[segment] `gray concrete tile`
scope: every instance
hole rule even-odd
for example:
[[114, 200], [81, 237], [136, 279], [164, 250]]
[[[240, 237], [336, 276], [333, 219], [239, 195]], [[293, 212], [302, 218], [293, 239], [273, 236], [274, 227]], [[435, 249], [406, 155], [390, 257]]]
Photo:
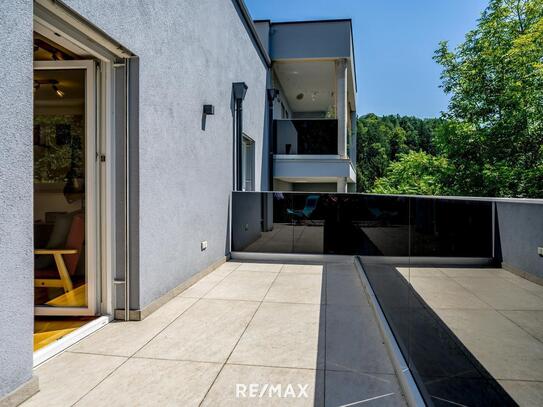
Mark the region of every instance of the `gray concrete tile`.
[[324, 309], [321, 305], [302, 304], [268, 303], [264, 302], [259, 309], [228, 360], [229, 363], [239, 364], [313, 369], [324, 367]]
[[325, 291], [323, 281], [323, 276], [318, 274], [306, 274], [280, 273], [275, 280], [264, 299], [265, 302], [284, 302], [314, 304], [320, 304], [325, 302]]
[[150, 315], [142, 321], [119, 321], [111, 322], [101, 329], [77, 343], [68, 349], [71, 352], [79, 352], [123, 356], [131, 356], [142, 347], [186, 310], [195, 303], [196, 299], [188, 298], [176, 297]]
[[433, 267], [396, 267], [397, 271], [408, 280], [411, 277], [447, 277], [444, 273], [438, 269]]
[[534, 311], [526, 310], [528, 311], [500, 311], [500, 313], [504, 315], [522, 328], [529, 333], [538, 339], [543, 343], [543, 311], [538, 310]]
[[543, 298], [543, 286], [516, 275], [512, 273], [508, 272], [508, 274], [502, 277], [512, 282], [519, 287], [524, 289], [528, 291], [532, 294], [536, 295]]
[[407, 405], [401, 392], [397, 379], [395, 375], [370, 374], [366, 374], [351, 372], [346, 372], [326, 371], [325, 400], [326, 406], [369, 405], [388, 407], [406, 406]]
[[501, 278], [484, 278], [462, 277], [458, 277], [453, 279], [469, 290], [482, 300], [496, 309], [501, 310], [543, 310], [543, 298], [537, 296], [524, 289], [519, 287], [507, 279]]
[[239, 263], [233, 267], [223, 267], [230, 263], [225, 263], [219, 269], [215, 270], [204, 277], [188, 288], [180, 294], [181, 297], [196, 298], [201, 298], [210, 291], [220, 282], [234, 271], [239, 265]]
[[71, 353], [65, 352], [48, 361], [36, 369], [35, 373], [39, 378], [39, 392], [22, 405], [26, 407], [36, 406], [40, 407], [47, 406], [71, 406], [122, 364], [127, 359], [122, 357]]
[[394, 370], [389, 357], [372, 310], [366, 307], [358, 307], [338, 305], [327, 305], [326, 310], [326, 369], [348, 371], [363, 373], [380, 373], [393, 374]]
[[[278, 368], [270, 367], [233, 365], [226, 364], [201, 405], [211, 407], [234, 406], [322, 406], [324, 389], [323, 371], [304, 369]], [[252, 383], [258, 385], [256, 394], [251, 392], [249, 387]], [[269, 388], [275, 386], [274, 390]]]
[[543, 344], [504, 316], [493, 310], [464, 310], [436, 309], [439, 316], [477, 359], [496, 379], [506, 380], [543, 381]]
[[307, 274], [313, 274], [322, 275], [324, 272], [324, 265], [297, 264], [285, 264], [282, 269], [281, 273]]
[[359, 276], [353, 265], [342, 265], [342, 267], [331, 269], [329, 265], [327, 265], [326, 278], [326, 300], [327, 304], [365, 306], [370, 307]]
[[417, 292], [431, 308], [435, 309], [450, 308], [490, 309], [491, 307], [480, 299], [474, 294], [451, 278], [447, 277], [411, 277], [410, 282]]
[[263, 299], [277, 275], [277, 273], [267, 272], [240, 271], [239, 269], [234, 271], [223, 280], [217, 284], [214, 288], [205, 295], [204, 298], [211, 299], [227, 299], [236, 300], [259, 301]]
[[253, 271], [274, 272], [280, 272], [283, 264], [279, 263], [264, 263], [249, 262], [245, 263], [241, 263], [237, 270], [240, 271]]
[[234, 347], [253, 315], [258, 306], [258, 302], [240, 301], [209, 300], [201, 299], [194, 306], [158, 335], [135, 355], [141, 357], [209, 362], [224, 362]]
[[446, 275], [454, 278], [458, 277], [463, 278], [463, 277], [482, 278], [494, 278], [507, 276], [508, 272], [500, 268], [477, 268], [473, 267], [465, 268], [458, 267], [456, 268], [438, 267], [436, 268]]
[[513, 381], [500, 380], [499, 383], [520, 406], [525, 407], [538, 407], [543, 406], [543, 382]]
[[220, 364], [162, 360], [142, 359], [132, 358], [78, 402], [75, 406], [132, 406], [198, 406], [221, 368]]

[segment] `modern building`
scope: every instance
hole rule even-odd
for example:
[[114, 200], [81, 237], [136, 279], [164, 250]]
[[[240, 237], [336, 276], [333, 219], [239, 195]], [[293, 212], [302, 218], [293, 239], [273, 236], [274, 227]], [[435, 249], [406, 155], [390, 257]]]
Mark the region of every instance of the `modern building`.
[[271, 59], [271, 83], [274, 90], [272, 144], [270, 148], [273, 153], [273, 190], [345, 192], [355, 190], [356, 174], [356, 80], [354, 50], [351, 20], [327, 20], [322, 21], [276, 23], [269, 21], [255, 21], [258, 34]]
[[[135, 2], [65, 0], [3, 1], [0, 11], [1, 46], [4, 56], [0, 62], [1, 133], [0, 142], [0, 286], [0, 397], [13, 401], [38, 389], [31, 368], [60, 350], [68, 343], [46, 333], [49, 321], [64, 317], [72, 323], [63, 333], [91, 332], [114, 318], [140, 321], [230, 255], [231, 190], [259, 191], [280, 188], [298, 189], [304, 180], [308, 187], [347, 191], [347, 183], [355, 182], [353, 167], [348, 155], [349, 135], [355, 109], [355, 78], [351, 23], [347, 21], [254, 25], [242, 0], [167, 1]], [[313, 132], [319, 138], [319, 151], [309, 149]], [[310, 46], [309, 37], [322, 36], [319, 47]]]
[[395, 196], [350, 193], [356, 184], [356, 74], [351, 20], [288, 22], [252, 21], [242, 0], [157, 1], [81, 0], [3, 0], [0, 13], [0, 406], [100, 405], [255, 405], [253, 385], [271, 385], [257, 390], [277, 403], [296, 395], [302, 405], [352, 405], [367, 401], [392, 405], [543, 405], [543, 200], [531, 199]]

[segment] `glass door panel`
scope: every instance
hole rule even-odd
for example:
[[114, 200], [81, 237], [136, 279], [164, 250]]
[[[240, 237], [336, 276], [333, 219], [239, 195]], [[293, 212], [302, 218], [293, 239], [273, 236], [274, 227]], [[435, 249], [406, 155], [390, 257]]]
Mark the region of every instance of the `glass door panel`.
[[94, 61], [53, 61], [35, 63], [34, 78], [34, 131], [33, 144], [34, 166], [34, 241], [35, 253], [34, 282], [36, 315], [94, 315], [96, 307], [96, 246], [96, 169], [95, 101]]

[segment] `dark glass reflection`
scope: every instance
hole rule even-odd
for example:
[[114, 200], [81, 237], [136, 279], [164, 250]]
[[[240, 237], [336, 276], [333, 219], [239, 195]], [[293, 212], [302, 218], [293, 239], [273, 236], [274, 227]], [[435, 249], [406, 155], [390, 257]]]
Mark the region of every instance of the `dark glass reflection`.
[[[457, 405], [472, 406], [512, 406], [517, 405], [511, 398], [446, 325], [413, 289], [409, 283], [409, 269], [414, 266], [408, 263], [402, 264], [376, 264], [369, 260], [363, 260], [363, 268], [401, 350], [409, 365], [425, 400], [428, 405], [443, 406]], [[404, 276], [399, 270], [404, 270]]]
[[492, 202], [445, 199], [419, 198], [411, 198], [412, 230], [412, 256], [455, 257], [492, 257]]
[[274, 154], [281, 154], [294, 155], [298, 154], [303, 155], [309, 154], [318, 155], [338, 155], [337, 135], [338, 123], [336, 119], [297, 119], [295, 120], [274, 120], [273, 126], [274, 132]]

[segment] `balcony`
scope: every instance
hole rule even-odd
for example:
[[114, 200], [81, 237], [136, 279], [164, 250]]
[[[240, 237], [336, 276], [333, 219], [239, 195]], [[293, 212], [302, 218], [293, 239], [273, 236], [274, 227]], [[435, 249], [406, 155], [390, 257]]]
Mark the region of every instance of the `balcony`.
[[541, 405], [543, 401], [543, 258], [538, 255], [538, 247], [543, 246], [543, 201], [471, 198], [449, 198], [353, 194], [281, 193], [233, 193], [232, 242], [233, 255], [238, 258], [329, 259], [341, 255], [353, 256], [363, 284], [370, 298], [401, 383], [413, 384], [403, 387], [406, 398], [432, 405]]
[[348, 183], [353, 183], [357, 180], [354, 166], [349, 157], [338, 155], [338, 119], [300, 119], [284, 120], [274, 120], [273, 130], [274, 152], [274, 178], [292, 184], [301, 183], [326, 184], [333, 184], [333, 190], [336, 191], [335, 184], [338, 179], [346, 179]]

